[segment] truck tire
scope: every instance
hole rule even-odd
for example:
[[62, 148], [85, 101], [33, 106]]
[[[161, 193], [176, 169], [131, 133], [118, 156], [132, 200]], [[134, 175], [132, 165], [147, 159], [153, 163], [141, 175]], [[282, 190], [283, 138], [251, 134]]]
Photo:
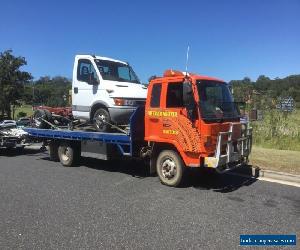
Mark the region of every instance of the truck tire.
[[52, 117], [51, 113], [47, 110], [46, 110], [39, 109], [34, 112], [33, 117], [34, 122], [37, 128], [44, 129], [48, 129], [52, 127], [49, 124], [42, 120], [43, 119], [50, 122], [52, 121]]
[[66, 167], [70, 167], [76, 165], [80, 153], [76, 145], [71, 145], [73, 144], [66, 142], [64, 142], [60, 144], [58, 148], [58, 156], [60, 161], [62, 165]]
[[100, 108], [96, 110], [93, 117], [93, 120], [95, 128], [98, 132], [109, 132], [110, 128], [110, 125], [105, 122], [111, 123], [111, 119], [109, 113], [106, 109], [102, 108]]
[[58, 143], [53, 141], [52, 140], [49, 144], [49, 157], [51, 161], [59, 161], [58, 150]]
[[180, 185], [183, 179], [185, 167], [183, 162], [181, 158], [178, 154], [178, 153], [172, 150], [163, 150], [158, 156], [156, 163], [156, 167], [157, 173], [161, 182], [166, 185], [176, 187]]

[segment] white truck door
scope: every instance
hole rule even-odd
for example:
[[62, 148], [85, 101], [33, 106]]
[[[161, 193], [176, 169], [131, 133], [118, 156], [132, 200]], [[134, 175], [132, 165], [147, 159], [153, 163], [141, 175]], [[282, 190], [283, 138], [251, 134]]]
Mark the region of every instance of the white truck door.
[[95, 92], [97, 92], [99, 82], [96, 71], [92, 63], [89, 59], [78, 59], [76, 70], [74, 67], [73, 78], [72, 101], [72, 108], [74, 117], [78, 118], [82, 118], [89, 119], [90, 110], [94, 95]]

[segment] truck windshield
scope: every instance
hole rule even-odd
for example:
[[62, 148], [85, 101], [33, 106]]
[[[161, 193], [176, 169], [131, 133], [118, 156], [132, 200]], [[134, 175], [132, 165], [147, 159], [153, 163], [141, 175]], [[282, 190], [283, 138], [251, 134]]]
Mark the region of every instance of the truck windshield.
[[239, 119], [239, 111], [236, 104], [233, 101], [232, 96], [226, 83], [222, 82], [207, 80], [198, 80], [197, 83], [198, 92], [199, 94], [201, 114], [203, 120], [208, 121], [217, 121], [232, 120]]
[[96, 59], [95, 62], [103, 79], [106, 80], [116, 81], [123, 82], [139, 83], [140, 85], [140, 82], [138, 78], [133, 70], [129, 65], [117, 62], [106, 60], [102, 60]]

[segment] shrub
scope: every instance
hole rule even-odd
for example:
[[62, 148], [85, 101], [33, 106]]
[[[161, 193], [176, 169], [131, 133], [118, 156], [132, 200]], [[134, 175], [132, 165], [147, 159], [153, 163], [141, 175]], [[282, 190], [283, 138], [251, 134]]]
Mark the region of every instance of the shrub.
[[27, 113], [22, 111], [20, 111], [19, 113], [18, 111], [17, 118], [27, 117], [25, 116], [27, 116]]

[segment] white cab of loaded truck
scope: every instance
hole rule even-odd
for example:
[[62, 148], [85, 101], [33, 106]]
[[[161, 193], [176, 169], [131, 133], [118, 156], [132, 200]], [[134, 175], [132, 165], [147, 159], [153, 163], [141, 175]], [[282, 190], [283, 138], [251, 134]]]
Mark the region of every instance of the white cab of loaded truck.
[[108, 124], [121, 125], [125, 125], [129, 123], [129, 118], [138, 105], [144, 105], [147, 94], [147, 87], [142, 84], [131, 67], [128, 63], [110, 58], [91, 55], [76, 55], [74, 65], [72, 87], [72, 112], [75, 119], [91, 120], [94, 124], [97, 130], [103, 132], [109, 131], [111, 126]]

